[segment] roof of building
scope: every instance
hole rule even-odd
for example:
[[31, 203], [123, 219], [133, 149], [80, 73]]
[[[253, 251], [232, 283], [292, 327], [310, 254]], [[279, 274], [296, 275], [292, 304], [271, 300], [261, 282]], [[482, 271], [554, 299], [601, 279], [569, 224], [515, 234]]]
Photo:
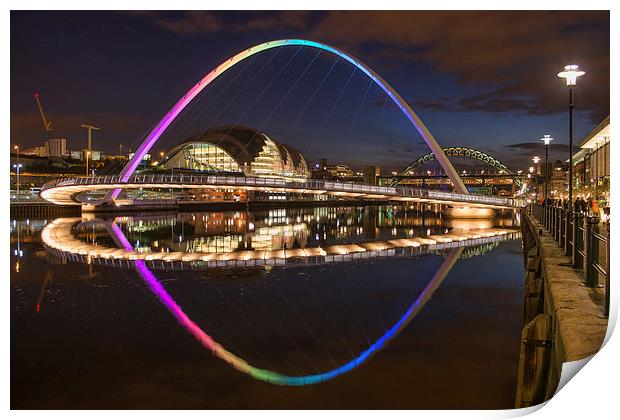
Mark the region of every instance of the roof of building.
[[596, 148], [596, 144], [601, 143], [599, 142], [609, 141], [610, 135], [610, 116], [607, 116], [604, 120], [595, 127], [581, 142], [579, 146], [581, 148], [587, 148], [592, 149]]
[[267, 141], [271, 141], [276, 145], [282, 161], [289, 164], [291, 159], [294, 168], [306, 168], [305, 160], [299, 151], [290, 145], [282, 144], [272, 139], [264, 133], [256, 129], [244, 126], [234, 125], [213, 128], [192, 136], [176, 146], [168, 152], [169, 159], [189, 144], [202, 143], [207, 143], [212, 144], [226, 151], [239, 165], [249, 164], [256, 158], [263, 149]]

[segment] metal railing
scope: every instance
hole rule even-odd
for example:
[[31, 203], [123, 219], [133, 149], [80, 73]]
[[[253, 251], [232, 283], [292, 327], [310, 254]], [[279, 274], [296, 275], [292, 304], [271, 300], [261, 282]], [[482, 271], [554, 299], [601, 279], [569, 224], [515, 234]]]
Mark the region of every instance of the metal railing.
[[598, 215], [590, 215], [583, 212], [573, 212], [561, 207], [547, 205], [531, 204], [529, 211], [546, 229], [563, 250], [566, 256], [570, 256], [573, 268], [584, 270], [584, 286], [593, 288], [602, 287], [599, 283], [599, 277], [603, 277], [605, 291], [604, 316], [608, 318], [610, 301], [610, 223], [601, 224]]
[[42, 203], [47, 202], [41, 198], [38, 194], [29, 190], [21, 191], [18, 193], [12, 189], [10, 192], [10, 204], [21, 204], [38, 203]]
[[278, 178], [181, 174], [152, 174], [142, 175], [138, 174], [132, 176], [126, 181], [122, 181], [119, 175], [84, 177], [62, 178], [50, 181], [43, 185], [42, 192], [50, 189], [73, 186], [104, 185], [109, 185], [113, 188], [120, 187], [124, 184], [156, 184], [166, 187], [170, 184], [175, 185], [220, 185], [224, 186], [280, 188], [294, 190], [326, 191], [327, 193], [338, 192], [346, 192], [418, 198], [422, 199], [492, 205], [504, 207], [524, 207], [524, 201], [519, 199], [507, 198], [470, 194], [462, 194], [418, 188], [406, 187], [392, 187], [334, 181], [314, 180], [295, 181]]

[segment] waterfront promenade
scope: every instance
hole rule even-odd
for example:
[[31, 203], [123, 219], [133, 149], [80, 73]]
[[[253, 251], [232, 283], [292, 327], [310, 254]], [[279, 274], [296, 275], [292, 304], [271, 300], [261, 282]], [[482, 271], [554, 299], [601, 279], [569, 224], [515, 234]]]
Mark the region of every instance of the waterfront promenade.
[[516, 401], [516, 407], [524, 407], [539, 404], [551, 398], [556, 391], [565, 363], [577, 361], [593, 356], [600, 350], [606, 334], [608, 322], [605, 313], [605, 296], [606, 292], [604, 287], [586, 287], [584, 270], [572, 267], [570, 259], [556, 241], [553, 233], [546, 229], [533, 215], [524, 213], [522, 226], [526, 273], [521, 356]]

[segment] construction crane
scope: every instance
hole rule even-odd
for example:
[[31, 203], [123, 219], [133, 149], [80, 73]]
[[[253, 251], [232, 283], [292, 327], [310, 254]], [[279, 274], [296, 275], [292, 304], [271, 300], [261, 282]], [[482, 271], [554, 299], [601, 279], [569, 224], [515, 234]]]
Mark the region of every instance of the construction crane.
[[52, 122], [47, 120], [46, 116], [45, 115], [44, 110], [39, 98], [39, 94], [35, 92], [34, 96], [37, 103], [40, 114], [43, 122], [44, 128], [46, 132], [48, 135], [53, 131], [52, 126]]
[[89, 124], [81, 124], [81, 127], [87, 129], [88, 133], [88, 135], [87, 139], [88, 139], [86, 155], [86, 176], [90, 175], [89, 174], [89, 159], [92, 152], [92, 130], [99, 130], [100, 128], [94, 126]]

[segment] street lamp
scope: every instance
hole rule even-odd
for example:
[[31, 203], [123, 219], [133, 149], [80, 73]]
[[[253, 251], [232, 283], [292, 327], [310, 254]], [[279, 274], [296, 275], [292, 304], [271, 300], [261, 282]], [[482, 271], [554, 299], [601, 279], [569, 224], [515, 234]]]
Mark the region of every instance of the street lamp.
[[13, 167], [16, 171], [17, 177], [17, 196], [19, 200], [20, 188], [20, 169], [22, 168], [22, 164], [20, 163], [16, 163], [18, 164], [14, 164]]
[[545, 199], [547, 199], [548, 195], [548, 183], [549, 179], [548, 170], [548, 149], [549, 145], [553, 139], [549, 134], [545, 134], [541, 139], [544, 143], [545, 147]]
[[566, 79], [566, 84], [569, 89], [569, 186], [568, 209], [570, 211], [572, 210], [573, 202], [573, 161], [572, 157], [573, 141], [573, 110], [574, 106], [573, 97], [573, 89], [576, 84], [576, 79], [586, 73], [583, 71], [579, 70], [579, 65], [568, 65], [564, 67], [564, 71], [558, 73], [557, 76]]
[[[535, 171], [537, 171], [533, 174], [533, 178], [535, 182], [536, 193], [537, 197], [538, 195], [539, 182], [538, 175], [540, 175], [540, 169], [538, 166], [539, 161], [540, 163], [540, 159], [538, 156], [534, 156], [532, 159], [535, 165]], [[531, 169], [530, 172], [532, 172]]]
[[86, 177], [90, 176], [89, 175], [89, 164], [90, 152], [88, 149], [86, 152]]

